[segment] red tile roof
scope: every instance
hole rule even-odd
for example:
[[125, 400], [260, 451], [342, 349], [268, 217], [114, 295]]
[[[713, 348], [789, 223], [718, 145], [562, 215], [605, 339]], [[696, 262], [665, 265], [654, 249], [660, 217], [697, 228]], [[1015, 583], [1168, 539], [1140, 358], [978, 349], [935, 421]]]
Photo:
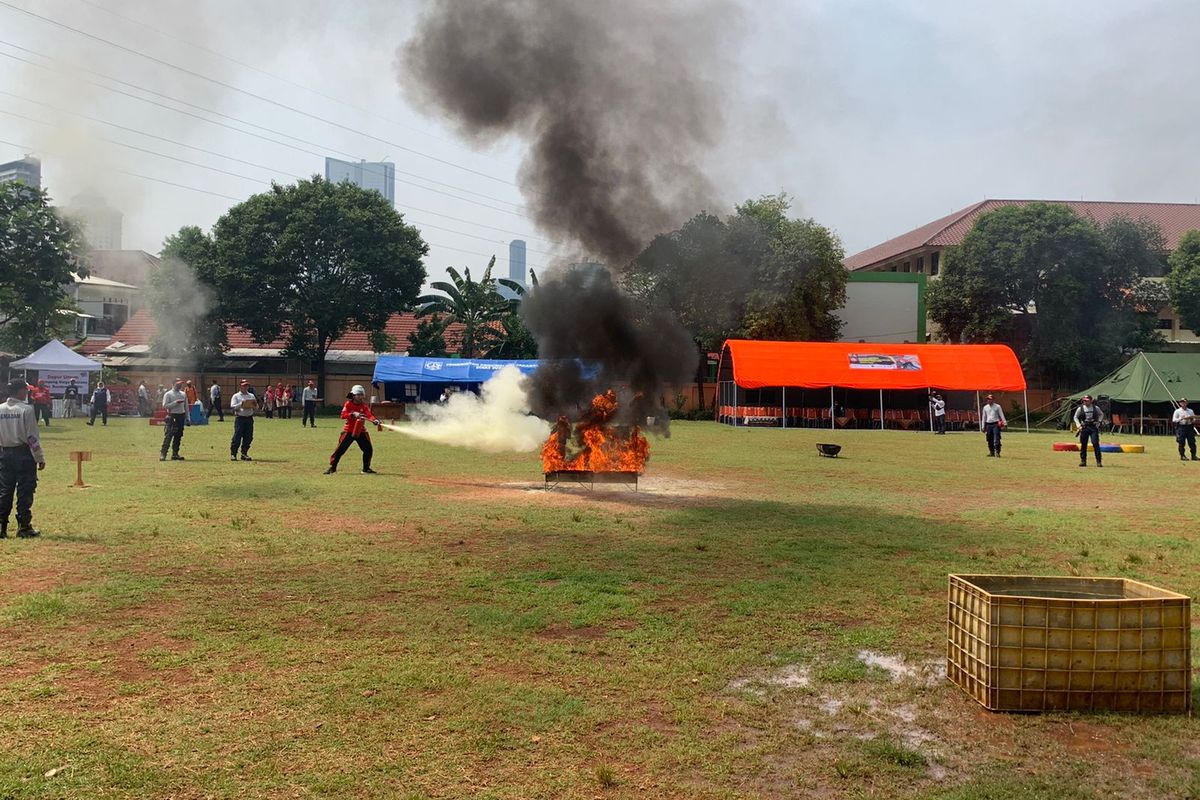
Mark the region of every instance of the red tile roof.
[[1042, 202], [1071, 207], [1078, 215], [1090, 217], [1101, 225], [1118, 216], [1148, 219], [1159, 226], [1169, 247], [1174, 249], [1183, 233], [1192, 229], [1200, 229], [1200, 204], [1085, 201], [984, 200], [947, 216], [848, 257], [844, 263], [846, 268], [853, 271], [873, 267], [909, 252], [927, 247], [942, 247], [960, 244], [980, 214], [1008, 205], [1026, 205], [1032, 202]]
[[[112, 343], [118, 341], [125, 345], [147, 345], [158, 330], [156, 322], [148, 309], [143, 308], [134, 313], [109, 341], [104, 342], [97, 352]], [[389, 320], [385, 328], [386, 333], [394, 338], [397, 351], [408, 350], [409, 336], [423, 320], [416, 318], [412, 313], [394, 314]], [[233, 325], [227, 325], [228, 348], [281, 349], [287, 344], [282, 338], [266, 343], [258, 343], [246, 329]], [[369, 339], [369, 332], [352, 330], [336, 340], [331, 346], [331, 350], [373, 352]], [[445, 336], [448, 345], [452, 345], [460, 339], [463, 326], [458, 323], [448, 327]]]

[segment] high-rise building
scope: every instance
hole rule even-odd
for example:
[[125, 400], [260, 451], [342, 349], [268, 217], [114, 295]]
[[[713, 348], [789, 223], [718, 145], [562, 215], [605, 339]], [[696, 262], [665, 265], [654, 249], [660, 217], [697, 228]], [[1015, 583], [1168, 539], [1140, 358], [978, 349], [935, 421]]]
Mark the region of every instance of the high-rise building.
[[527, 249], [526, 242], [522, 240], [514, 240], [509, 243], [509, 279], [527, 288], [526, 253]]
[[[515, 240], [509, 243], [509, 258], [507, 278], [517, 283], [523, 287], [528, 288], [526, 268], [526, 243], [521, 240]], [[497, 290], [500, 295], [508, 299], [515, 299], [519, 296], [517, 292], [503, 285], [498, 285]]]
[[122, 250], [122, 224], [123, 216], [120, 211], [108, 205], [104, 198], [97, 194], [85, 193], [75, 196], [65, 210], [66, 215], [82, 225], [85, 239], [92, 250]]
[[12, 181], [21, 181], [34, 188], [41, 188], [41, 163], [36, 157], [26, 156], [25, 158], [0, 165], [0, 183]]
[[395, 201], [395, 165], [391, 162], [350, 162], [328, 157], [325, 160], [325, 179], [333, 183], [347, 181], [363, 188], [380, 192], [393, 206]]

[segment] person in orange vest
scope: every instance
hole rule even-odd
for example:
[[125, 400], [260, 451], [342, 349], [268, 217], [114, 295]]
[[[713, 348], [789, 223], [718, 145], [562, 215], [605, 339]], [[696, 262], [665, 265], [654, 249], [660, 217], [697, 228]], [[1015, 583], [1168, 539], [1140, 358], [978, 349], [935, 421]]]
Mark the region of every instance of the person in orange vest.
[[381, 429], [379, 420], [375, 418], [366, 402], [365, 391], [363, 385], [354, 385], [348, 395], [340, 416], [346, 421], [337, 446], [330, 458], [329, 466], [324, 474], [336, 474], [339, 461], [353, 443], [357, 442], [362, 452], [362, 473], [367, 474], [377, 474], [371, 467], [373, 448], [369, 434], [366, 429], [367, 421]]

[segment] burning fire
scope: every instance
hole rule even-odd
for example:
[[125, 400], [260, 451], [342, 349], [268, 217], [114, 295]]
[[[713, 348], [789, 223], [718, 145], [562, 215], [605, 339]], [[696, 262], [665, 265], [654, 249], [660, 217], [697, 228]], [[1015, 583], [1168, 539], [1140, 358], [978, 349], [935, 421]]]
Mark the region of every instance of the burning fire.
[[[560, 418], [542, 449], [543, 469], [545, 473], [565, 471], [620, 472], [641, 473], [649, 456], [649, 444], [636, 425], [624, 430], [611, 423], [619, 405], [615, 393], [611, 390], [595, 397], [585, 418], [574, 426], [574, 437], [571, 423], [565, 416]], [[568, 456], [568, 446], [573, 443], [578, 453]]]

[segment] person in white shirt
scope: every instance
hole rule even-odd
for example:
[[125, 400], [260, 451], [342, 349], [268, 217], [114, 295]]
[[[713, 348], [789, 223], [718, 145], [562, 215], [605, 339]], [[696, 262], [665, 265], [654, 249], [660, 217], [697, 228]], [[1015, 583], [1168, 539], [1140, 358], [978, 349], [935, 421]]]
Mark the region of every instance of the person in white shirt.
[[7, 538], [7, 525], [15, 494], [16, 506], [17, 536], [21, 538], [37, 537], [40, 533], [32, 528], [32, 506], [38, 480], [37, 472], [45, 468], [46, 462], [37, 431], [37, 418], [34, 409], [25, 402], [28, 390], [24, 380], [15, 380], [8, 384], [8, 400], [0, 406], [0, 538]]
[[249, 380], [241, 380], [239, 387], [239, 391], [233, 395], [230, 401], [231, 410], [234, 415], [234, 427], [230, 447], [230, 461], [237, 461], [239, 446], [241, 453], [240, 459], [244, 461], [251, 461], [248, 451], [253, 440], [254, 428], [254, 413], [258, 398], [249, 389]]
[[1093, 447], [1097, 468], [1102, 467], [1102, 455], [1100, 450], [1099, 429], [1105, 419], [1103, 411], [1096, 405], [1090, 395], [1085, 395], [1073, 418], [1079, 429], [1081, 461], [1079, 467], [1087, 467], [1087, 455], [1089, 446]]
[[219, 417], [219, 421], [223, 423], [222, 394], [219, 382], [214, 379], [209, 391], [209, 401], [206, 413], [206, 418], [211, 418], [212, 413], [216, 412]]
[[137, 389], [138, 409], [140, 416], [150, 416], [151, 411], [150, 406], [150, 400], [149, 391], [144, 381], [141, 381]]
[[931, 396], [930, 401], [931, 408], [933, 413], [934, 429], [935, 434], [941, 435], [945, 434], [945, 423], [946, 405], [944, 400], [939, 393], [934, 392]]
[[302, 401], [303, 405], [302, 416], [302, 428], [308, 422], [312, 428], [315, 428], [315, 409], [318, 396], [314, 381], [309, 380], [302, 391]]
[[1197, 455], [1197, 448], [1195, 426], [1195, 413], [1189, 406], [1189, 401], [1185, 398], [1179, 401], [1179, 405], [1173, 413], [1172, 421], [1175, 425], [1177, 442], [1180, 459], [1186, 461], [1185, 450], [1185, 443], [1189, 449], [1191, 461], [1200, 461]]
[[986, 398], [987, 402], [981, 409], [980, 424], [981, 431], [985, 432], [990, 457], [1000, 457], [1002, 444], [1002, 429], [1008, 424], [1000, 404], [996, 403], [992, 394], [988, 394]]
[[186, 460], [179, 453], [184, 428], [187, 424], [188, 402], [183, 379], [177, 378], [174, 383], [174, 388], [163, 395], [162, 406], [167, 412], [163, 440], [160, 453], [160, 461], [166, 461], [168, 446], [172, 451], [172, 460]]

